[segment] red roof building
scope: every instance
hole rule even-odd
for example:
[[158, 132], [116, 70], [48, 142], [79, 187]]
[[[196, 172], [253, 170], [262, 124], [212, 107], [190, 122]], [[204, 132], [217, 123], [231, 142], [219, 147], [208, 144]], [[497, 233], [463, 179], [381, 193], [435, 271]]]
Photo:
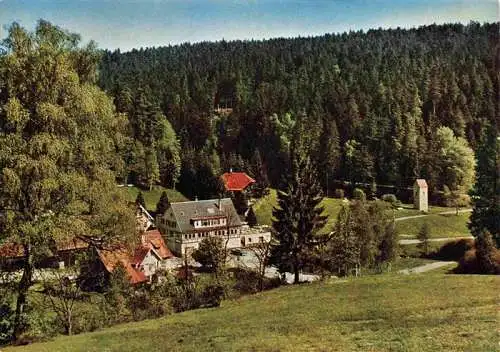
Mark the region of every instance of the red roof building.
[[[152, 274], [156, 271], [158, 263], [164, 260], [169, 259], [174, 257], [166, 245], [160, 232], [157, 229], [144, 232], [141, 236], [141, 242], [132, 252], [123, 247], [123, 248], [112, 250], [98, 250], [99, 257], [107, 272], [111, 273], [118, 265], [123, 266], [127, 273], [131, 284], [140, 284], [148, 281]], [[147, 260], [148, 264], [144, 264], [148, 257], [152, 257], [156, 265], [150, 266], [151, 261]]]
[[143, 283], [148, 281], [148, 279], [144, 273], [134, 268], [131, 262], [132, 257], [130, 252], [124, 248], [119, 249], [111, 250], [98, 250], [99, 257], [107, 272], [111, 273], [117, 267], [122, 266], [125, 270], [128, 276], [129, 280], [131, 284], [136, 284]]
[[227, 172], [229, 173], [224, 173], [221, 177], [225, 187], [226, 191], [242, 191], [246, 189], [250, 185], [256, 182], [255, 180], [243, 172]]
[[166, 245], [162, 236], [159, 230], [155, 229], [153, 230], [147, 231], [142, 235], [141, 240], [142, 245], [148, 248], [153, 249], [160, 255], [163, 260], [174, 257], [174, 256], [171, 252]]

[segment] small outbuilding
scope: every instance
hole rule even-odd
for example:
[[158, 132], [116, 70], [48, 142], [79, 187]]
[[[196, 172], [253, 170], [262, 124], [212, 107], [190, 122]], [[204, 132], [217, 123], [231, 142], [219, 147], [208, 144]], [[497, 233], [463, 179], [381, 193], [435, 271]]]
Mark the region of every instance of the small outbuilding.
[[417, 179], [414, 184], [413, 191], [414, 205], [417, 210], [424, 212], [428, 212], [428, 187], [427, 183], [425, 179]]

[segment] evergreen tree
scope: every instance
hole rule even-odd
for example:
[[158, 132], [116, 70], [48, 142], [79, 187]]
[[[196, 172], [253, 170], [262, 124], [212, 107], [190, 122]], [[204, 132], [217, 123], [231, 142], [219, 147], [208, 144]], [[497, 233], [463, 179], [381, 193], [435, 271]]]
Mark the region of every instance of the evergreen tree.
[[360, 250], [358, 238], [354, 230], [355, 223], [351, 215], [349, 207], [344, 206], [338, 214], [335, 226], [334, 235], [327, 251], [327, 255], [332, 258], [328, 269], [331, 271], [343, 276], [349, 275], [354, 269], [357, 273], [361, 265]]
[[426, 255], [427, 255], [429, 251], [429, 240], [431, 236], [431, 232], [429, 224], [426, 222], [424, 222], [421, 227], [418, 233], [417, 238], [420, 242], [417, 244], [417, 248], [421, 249], [423, 253], [421, 254]]
[[140, 205], [146, 209], [146, 205], [144, 197], [142, 192], [140, 190], [136, 198], [135, 203], [136, 205]]
[[255, 178], [256, 183], [252, 186], [251, 191], [252, 195], [256, 198], [261, 198], [269, 193], [269, 186], [270, 186], [268, 178], [267, 173], [263, 164], [260, 152], [258, 149], [256, 149], [252, 160], [252, 164], [253, 174]]
[[335, 120], [323, 119], [323, 127], [319, 141], [318, 166], [320, 181], [327, 195], [331, 194], [330, 189], [334, 186], [333, 181], [337, 174], [337, 170], [339, 166], [341, 156], [339, 142], [339, 136]]
[[492, 126], [486, 129], [486, 133], [483, 140], [480, 144], [477, 151], [476, 177], [476, 182], [472, 191], [471, 196], [473, 204], [473, 211], [470, 218], [469, 228], [474, 236], [477, 237], [484, 231], [488, 231], [492, 236], [496, 244], [497, 248], [500, 248], [500, 190], [499, 186], [500, 164], [500, 145], [495, 128]]
[[253, 209], [253, 207], [250, 207], [247, 214], [246, 220], [249, 226], [252, 227], [256, 226], [258, 224], [256, 215]]
[[476, 253], [476, 258], [478, 266], [479, 272], [485, 274], [500, 274], [500, 265], [496, 263], [495, 258], [495, 252], [498, 251], [491, 235], [486, 229], [485, 231], [477, 236], [475, 241]]
[[156, 214], [159, 215], [164, 215], [166, 211], [169, 207], [170, 206], [170, 202], [166, 191], [163, 191], [158, 202], [156, 206]]
[[320, 186], [317, 180], [316, 173], [307, 152], [307, 143], [302, 122], [298, 122], [295, 127], [294, 136], [291, 143], [290, 151], [291, 159], [290, 172], [283, 187], [278, 193], [278, 207], [273, 209], [273, 224], [276, 242], [271, 251], [271, 260], [281, 272], [290, 271], [294, 273], [294, 283], [298, 283], [300, 270], [308, 263], [308, 255], [317, 242], [317, 233], [326, 224], [326, 217], [322, 215], [324, 209], [320, 205], [322, 199]]

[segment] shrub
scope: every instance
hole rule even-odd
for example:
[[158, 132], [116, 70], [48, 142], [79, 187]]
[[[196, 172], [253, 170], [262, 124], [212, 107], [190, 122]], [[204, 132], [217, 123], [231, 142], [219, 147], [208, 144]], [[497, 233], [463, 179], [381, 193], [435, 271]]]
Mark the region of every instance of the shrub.
[[366, 196], [365, 192], [361, 189], [359, 188], [355, 188], [353, 191], [353, 198], [360, 201], [364, 201], [366, 200]]
[[386, 194], [382, 195], [381, 199], [386, 202], [391, 203], [389, 204], [395, 205], [398, 201], [397, 197], [393, 194]]
[[3, 299], [5, 298], [1, 296], [0, 301], [0, 345], [9, 342], [10, 338], [11, 338], [13, 325], [14, 312], [11, 305], [9, 301]]
[[436, 251], [431, 253], [428, 257], [433, 259], [449, 261], [457, 261], [464, 257], [465, 253], [474, 247], [474, 241], [471, 239], [459, 239], [461, 240], [447, 242], [440, 248]]
[[344, 199], [345, 194], [343, 189], [335, 189], [334, 193], [334, 197], [338, 199]]

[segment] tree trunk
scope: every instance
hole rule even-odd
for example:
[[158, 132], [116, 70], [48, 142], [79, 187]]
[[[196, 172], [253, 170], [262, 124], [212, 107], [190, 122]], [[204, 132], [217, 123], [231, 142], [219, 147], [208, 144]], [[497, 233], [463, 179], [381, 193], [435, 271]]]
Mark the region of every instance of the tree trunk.
[[33, 259], [31, 249], [31, 244], [27, 244], [23, 246], [24, 248], [24, 259], [23, 274], [18, 287], [18, 294], [16, 304], [16, 309], [15, 313], [13, 335], [12, 337], [14, 341], [18, 340], [20, 336], [23, 332], [23, 328], [22, 317], [25, 311], [27, 303], [27, 299], [28, 291], [32, 283], [33, 267]]
[[71, 313], [67, 313], [66, 330], [67, 335], [71, 336], [72, 334], [72, 315]]

